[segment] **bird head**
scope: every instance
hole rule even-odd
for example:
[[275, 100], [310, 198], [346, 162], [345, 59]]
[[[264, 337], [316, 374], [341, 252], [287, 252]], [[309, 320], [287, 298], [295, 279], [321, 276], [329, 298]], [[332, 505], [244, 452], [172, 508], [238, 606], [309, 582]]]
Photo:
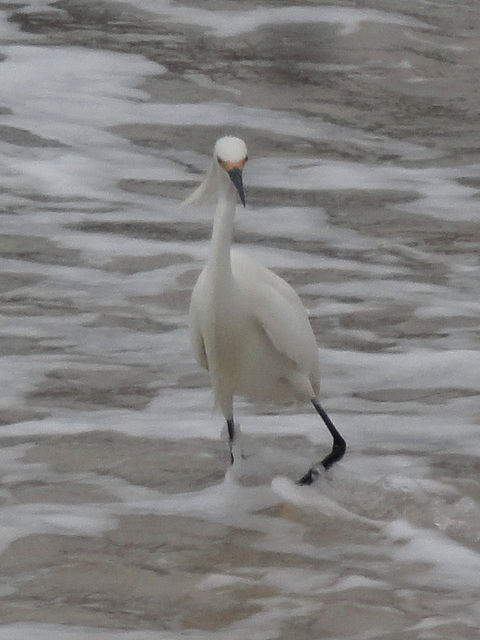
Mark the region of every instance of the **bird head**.
[[244, 207], [245, 205], [245, 197], [243, 185], [242, 172], [248, 158], [246, 145], [243, 140], [232, 136], [225, 136], [216, 141], [214, 152], [214, 159], [203, 181], [197, 189], [185, 200], [184, 204], [192, 204], [194, 203], [203, 204], [217, 200], [219, 193], [219, 181], [227, 179], [233, 184]]
[[219, 138], [215, 146], [214, 154], [219, 167], [226, 173], [238, 192], [241, 202], [245, 207], [245, 198], [243, 185], [242, 172], [248, 158], [246, 145], [242, 139], [230, 136]]

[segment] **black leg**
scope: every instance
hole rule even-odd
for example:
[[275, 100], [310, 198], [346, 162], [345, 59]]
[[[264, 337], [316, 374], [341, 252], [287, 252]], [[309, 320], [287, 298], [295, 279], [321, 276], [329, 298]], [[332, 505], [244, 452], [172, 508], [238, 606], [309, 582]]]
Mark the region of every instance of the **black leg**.
[[230, 457], [231, 463], [233, 466], [234, 461], [233, 450], [233, 445], [235, 441], [235, 427], [233, 418], [231, 418], [226, 420], [229, 439], [230, 453]]
[[344, 439], [333, 424], [329, 417], [319, 403], [312, 399], [312, 403], [318, 413], [324, 422], [333, 438], [333, 444], [331, 452], [320, 462], [325, 469], [329, 469], [332, 465], [340, 460], [344, 456], [347, 447]]
[[327, 470], [335, 463], [339, 461], [344, 455], [347, 447], [345, 441], [336, 428], [325, 411], [317, 401], [313, 398], [312, 403], [318, 413], [324, 422], [333, 438], [333, 444], [331, 452], [317, 465], [312, 467], [297, 483], [301, 485], [308, 485], [313, 483], [319, 476], [318, 466], [322, 465]]

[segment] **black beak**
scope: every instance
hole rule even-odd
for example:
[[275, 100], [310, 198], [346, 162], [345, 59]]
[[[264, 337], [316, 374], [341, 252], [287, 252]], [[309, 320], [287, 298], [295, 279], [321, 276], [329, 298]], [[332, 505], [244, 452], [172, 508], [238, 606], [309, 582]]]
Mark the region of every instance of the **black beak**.
[[238, 193], [241, 201], [245, 208], [245, 197], [243, 185], [242, 172], [238, 167], [233, 167], [235, 168], [228, 170], [228, 174]]

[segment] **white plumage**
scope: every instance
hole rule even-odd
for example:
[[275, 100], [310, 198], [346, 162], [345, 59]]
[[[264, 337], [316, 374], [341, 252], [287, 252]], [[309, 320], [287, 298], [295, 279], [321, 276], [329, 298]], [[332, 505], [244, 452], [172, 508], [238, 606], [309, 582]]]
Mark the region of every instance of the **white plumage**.
[[[282, 279], [249, 256], [231, 248], [237, 194], [245, 205], [242, 176], [242, 171], [247, 159], [246, 145], [241, 139], [225, 136], [217, 141], [212, 162], [204, 180], [185, 203], [216, 202], [210, 256], [192, 292], [190, 311], [190, 324], [192, 345], [199, 364], [209, 371], [216, 401], [227, 421], [232, 464], [235, 433], [233, 410], [233, 398], [237, 395], [253, 400], [272, 401], [284, 403], [311, 401], [328, 428], [334, 440], [332, 451], [320, 464], [327, 469], [344, 455], [346, 444], [320, 405], [318, 399], [320, 377], [317, 346], [306, 311], [294, 290]], [[309, 485], [319, 474], [317, 464], [299, 482]]]

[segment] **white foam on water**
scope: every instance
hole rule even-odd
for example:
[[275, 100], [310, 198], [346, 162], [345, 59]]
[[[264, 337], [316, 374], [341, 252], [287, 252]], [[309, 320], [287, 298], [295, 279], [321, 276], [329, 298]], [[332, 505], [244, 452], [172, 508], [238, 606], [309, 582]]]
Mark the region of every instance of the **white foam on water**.
[[480, 587], [480, 554], [453, 541], [437, 531], [418, 528], [407, 522], [400, 520], [392, 522], [385, 526], [384, 531], [393, 540], [392, 555], [394, 560], [403, 563], [425, 563], [429, 567], [414, 578], [415, 582], [435, 587], [455, 586], [465, 588]]
[[128, 0], [129, 4], [133, 4], [145, 10], [161, 14], [164, 20], [167, 15], [171, 22], [207, 28], [218, 37], [233, 37], [272, 25], [314, 23], [330, 23], [341, 26], [343, 35], [350, 34], [358, 28], [362, 22], [372, 22], [382, 24], [392, 24], [422, 28], [430, 28], [424, 23], [415, 19], [391, 13], [369, 9], [359, 9], [343, 7], [302, 6], [288, 7], [258, 7], [245, 11], [215, 11], [179, 6], [168, 1], [157, 2], [153, 0]]
[[45, 483], [66, 481], [64, 476], [52, 472], [47, 465], [39, 464], [25, 464], [21, 459], [31, 445], [19, 445], [3, 448], [0, 453], [0, 457], [2, 465], [2, 484], [4, 488], [0, 508], [0, 551], [3, 552], [13, 541], [29, 535], [41, 533], [52, 533], [64, 535], [97, 535], [115, 526], [115, 521], [110, 515], [108, 510], [102, 509], [101, 505], [67, 505], [60, 503], [49, 504], [45, 502], [18, 504], [11, 503], [10, 491], [12, 487], [26, 483]]
[[[135, 115], [136, 102], [147, 100], [149, 95], [135, 87], [142, 75], [161, 75], [167, 71], [163, 66], [146, 60], [144, 56], [72, 47], [19, 46], [2, 46], [2, 53], [7, 57], [0, 65], [0, 81], [10, 87], [4, 102], [26, 121], [33, 117], [36, 130], [65, 142], [81, 142], [86, 130], [79, 128], [81, 122], [91, 130], [120, 122]], [[63, 139], [69, 135], [73, 137]]]
[[336, 351], [330, 355], [335, 359], [336, 365], [344, 368], [356, 383], [357, 390], [362, 390], [384, 388], [401, 388], [422, 389], [435, 388], [440, 390], [446, 387], [456, 386], [480, 392], [480, 362], [475, 351], [457, 351], [433, 352], [429, 350], [414, 349], [410, 352], [400, 353], [371, 354]]
[[272, 482], [272, 487], [273, 491], [286, 501], [306, 509], [312, 509], [326, 518], [334, 518], [340, 521], [345, 520], [345, 521], [359, 524], [379, 526], [377, 522], [358, 515], [342, 506], [336, 501], [322, 494], [314, 487], [300, 487], [295, 483], [288, 479], [283, 477], [277, 477]]
[[[431, 457], [460, 455], [469, 460], [480, 454], [478, 427], [479, 360], [474, 335], [464, 335], [461, 348], [440, 337], [433, 347], [429, 335], [381, 342], [376, 327], [356, 329], [338, 325], [349, 314], [379, 312], [393, 304], [406, 306], [416, 320], [466, 321], [478, 316], [478, 265], [473, 254], [438, 251], [339, 224], [320, 208], [282, 206], [282, 191], [394, 191], [417, 198], [385, 209], [389, 215], [416, 214], [446, 221], [475, 222], [478, 216], [477, 190], [460, 179], [478, 177], [478, 166], [438, 167], [402, 167], [402, 161], [435, 158], [436, 151], [295, 114], [213, 101], [197, 104], [156, 104], [142, 88], [146, 77], [164, 75], [167, 69], [140, 56], [74, 47], [20, 46], [26, 36], [2, 20], [0, 34], [3, 43], [19, 34], [16, 44], [1, 46], [0, 83], [6, 87], [1, 103], [12, 111], [0, 116], [0, 123], [48, 138], [57, 146], [40, 147], [0, 143], [0, 185], [17, 215], [2, 216], [2, 233], [31, 238], [34, 249], [7, 253], [0, 261], [4, 278], [34, 276], [40, 280], [21, 282], [6, 299], [0, 320], [2, 338], [39, 341], [39, 352], [1, 357], [2, 410], [37, 408], [47, 417], [1, 425], [4, 438], [63, 436], [103, 430], [152, 439], [220, 438], [224, 419], [211, 411], [212, 397], [189, 351], [186, 315], [187, 291], [208, 250], [207, 240], [172, 238], [152, 240], [109, 232], [89, 232], [69, 227], [82, 222], [123, 223], [131, 221], [210, 224], [211, 210], [181, 209], [172, 200], [119, 188], [123, 179], [199, 183], [182, 163], [206, 169], [211, 149], [198, 152], [141, 148], [108, 128], [128, 124], [168, 127], [243, 127], [250, 136], [288, 135], [290, 139], [349, 142], [362, 149], [396, 154], [395, 163], [352, 162], [287, 156], [252, 157], [244, 173], [247, 187], [278, 191], [278, 206], [238, 212], [238, 230], [258, 236], [245, 248], [267, 266], [290, 271], [335, 273], [337, 280], [320, 279], [297, 287], [317, 319], [332, 323], [327, 335], [370, 340], [384, 349], [373, 353], [346, 347], [322, 349], [322, 401], [350, 445], [346, 459], [311, 488], [298, 487], [293, 481], [330, 448], [330, 436], [311, 408], [257, 412], [249, 404], [237, 403], [242, 432], [237, 446], [252, 454], [227, 473], [223, 481], [195, 492], [166, 494], [104, 474], [55, 474], [45, 465], [23, 462], [24, 445], [1, 449], [2, 490], [0, 548], [32, 533], [97, 536], [117, 526], [119, 516], [147, 514], [194, 516], [262, 533], [258, 548], [332, 563], [330, 572], [266, 567], [263, 583], [283, 589], [281, 596], [265, 600], [264, 610], [218, 632], [182, 631], [184, 639], [269, 640], [290, 613], [310, 615], [316, 606], [304, 598], [309, 591], [328, 595], [354, 588], [393, 589], [392, 564], [404, 577], [397, 589], [431, 588], [445, 590], [469, 612], [471, 590], [479, 589], [478, 504], [461, 490], [470, 480], [454, 473], [434, 474]], [[171, 24], [193, 25], [218, 37], [235, 37], [280, 25], [327, 22], [339, 26], [345, 36], [367, 20], [416, 29], [419, 21], [382, 12], [334, 7], [257, 7], [233, 12], [206, 10], [161, 0], [130, 2]], [[124, 370], [130, 366], [157, 371], [162, 391], [141, 411], [117, 408], [71, 409], [36, 402], [30, 394], [50, 373]], [[73, 505], [44, 503], [9, 504], [11, 488], [20, 483], [91, 483], [112, 494], [112, 502]], [[59, 625], [27, 624], [0, 626], [0, 639], [38, 638], [172, 640], [179, 634], [162, 631], [114, 631]], [[370, 531], [366, 545], [324, 545], [307, 542], [308, 517]], [[114, 258], [176, 254], [192, 260], [131, 274], [101, 269]], [[131, 317], [133, 307], [148, 319], [174, 325], [176, 330], [158, 333], [124, 327], [94, 326], [101, 314]], [[36, 259], [34, 239], [55, 241], [60, 249], [80, 250], [79, 265]], [[214, 591], [251, 578], [225, 573], [205, 574], [202, 588]], [[316, 242], [322, 251], [312, 254], [295, 247], [280, 250], [274, 243], [282, 238]], [[442, 277], [416, 280], [410, 261], [441, 272]], [[196, 374], [199, 388], [183, 388], [180, 378]], [[46, 0], [29, 3], [32, 10], [52, 10]], [[208, 81], [186, 72], [187, 81], [208, 87]], [[281, 449], [276, 439], [290, 436], [293, 446]], [[339, 576], [335, 568], [346, 563], [352, 575]], [[445, 620], [453, 618], [446, 595]], [[71, 315], [60, 311], [71, 298]], [[53, 314], [31, 312], [39, 306]], [[296, 452], [297, 437], [306, 448]], [[261, 236], [275, 241], [264, 247]], [[269, 509], [288, 515], [271, 516]]]
[[[12, 115], [2, 115], [0, 122], [29, 131], [52, 141], [54, 146], [34, 149], [2, 144], [3, 159], [0, 163], [0, 181], [8, 188], [22, 193], [31, 190], [64, 198], [69, 196], [99, 198], [111, 195], [120, 171], [136, 171], [131, 167], [145, 167], [145, 156], [134, 151], [126, 141], [106, 131], [105, 127], [137, 119], [135, 114], [142, 101], [148, 100], [148, 95], [136, 88], [144, 75], [162, 75], [166, 70], [161, 65], [148, 61], [141, 56], [71, 47], [16, 46], [1, 47], [6, 59], [0, 63], [0, 84], [10, 87], [3, 103], [12, 110]], [[178, 178], [178, 172], [171, 175]]]
[[476, 220], [480, 211], [480, 206], [476, 200], [477, 188], [463, 185], [457, 181], [462, 177], [473, 177], [478, 175], [478, 165], [463, 166], [459, 168], [420, 168], [411, 169], [392, 164], [379, 165], [345, 161], [323, 160], [313, 162], [309, 159], [298, 158], [293, 159], [263, 160], [259, 159], [255, 161], [255, 171], [250, 182], [255, 185], [260, 185], [278, 189], [333, 190], [347, 189], [358, 190], [389, 190], [403, 191], [417, 197], [413, 203], [397, 205], [393, 208], [417, 212], [451, 220]]

